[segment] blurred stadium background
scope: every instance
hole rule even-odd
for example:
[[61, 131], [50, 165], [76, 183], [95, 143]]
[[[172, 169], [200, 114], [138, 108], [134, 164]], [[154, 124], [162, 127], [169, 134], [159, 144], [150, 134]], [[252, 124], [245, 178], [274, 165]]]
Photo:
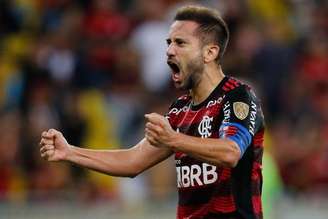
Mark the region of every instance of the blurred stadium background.
[[[38, 145], [42, 131], [52, 127], [62, 130], [71, 144], [93, 148], [117, 148], [121, 145], [128, 147], [143, 137], [144, 113], [153, 112], [164, 113], [177, 93], [170, 82], [170, 73], [165, 61], [166, 36], [175, 8], [192, 1], [166, 0], [93, 0], [0, 0], [0, 218], [49, 219], [120, 218], [175, 218], [176, 194], [174, 163], [169, 160], [133, 179], [113, 178], [64, 163], [48, 163], [40, 159]], [[328, 106], [327, 1], [313, 0], [209, 0], [195, 2], [219, 9], [231, 29], [231, 39], [223, 64], [225, 73], [250, 82], [256, 89], [263, 102], [267, 125], [267, 134], [265, 142], [263, 199], [265, 218], [278, 219], [326, 219], [328, 214]]]

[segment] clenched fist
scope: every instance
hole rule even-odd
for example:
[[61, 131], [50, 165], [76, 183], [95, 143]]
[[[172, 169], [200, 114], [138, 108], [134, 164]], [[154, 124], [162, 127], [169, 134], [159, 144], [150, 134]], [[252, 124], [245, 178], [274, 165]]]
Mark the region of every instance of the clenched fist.
[[168, 120], [163, 116], [160, 115], [156, 113], [152, 113], [150, 114], [146, 114], [145, 117], [147, 121], [145, 131], [145, 137], [148, 141], [150, 143], [154, 146], [157, 147], [165, 147], [170, 148], [175, 136], [177, 134], [171, 127]]
[[41, 157], [48, 161], [60, 161], [65, 160], [68, 155], [70, 151], [70, 146], [67, 142], [62, 133], [54, 129], [50, 129], [47, 131], [42, 132], [41, 136], [40, 147], [41, 145], [40, 151]]

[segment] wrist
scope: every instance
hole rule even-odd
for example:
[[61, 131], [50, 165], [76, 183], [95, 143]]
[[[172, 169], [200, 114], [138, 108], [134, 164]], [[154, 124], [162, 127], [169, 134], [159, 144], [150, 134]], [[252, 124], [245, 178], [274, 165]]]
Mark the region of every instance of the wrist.
[[71, 161], [74, 154], [74, 148], [76, 148], [72, 145], [68, 144], [66, 153], [65, 154], [63, 158], [64, 161]]
[[171, 142], [170, 140], [169, 147], [170, 149], [175, 151], [176, 150], [178, 149], [179, 143], [179, 139], [181, 138], [181, 134], [177, 132], [174, 131], [172, 135]]

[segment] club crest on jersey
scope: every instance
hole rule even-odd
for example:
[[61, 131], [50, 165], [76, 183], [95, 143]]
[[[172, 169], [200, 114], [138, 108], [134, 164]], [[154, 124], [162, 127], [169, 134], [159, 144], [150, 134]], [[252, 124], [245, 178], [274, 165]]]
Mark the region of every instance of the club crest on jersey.
[[205, 116], [204, 116], [198, 127], [199, 134], [200, 134], [202, 138], [207, 138], [211, 136], [211, 122], [213, 121], [213, 117]]
[[241, 102], [234, 102], [233, 105], [233, 110], [235, 115], [238, 119], [243, 120], [248, 116], [249, 112], [249, 105], [245, 103]]

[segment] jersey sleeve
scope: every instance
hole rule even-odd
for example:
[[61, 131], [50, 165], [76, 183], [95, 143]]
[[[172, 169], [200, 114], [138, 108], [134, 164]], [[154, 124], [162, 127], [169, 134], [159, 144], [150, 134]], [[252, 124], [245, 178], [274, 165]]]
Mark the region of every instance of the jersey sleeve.
[[221, 125], [219, 129], [219, 134], [220, 138], [227, 138], [237, 143], [240, 149], [242, 157], [251, 143], [252, 139], [258, 128], [257, 125], [259, 119], [258, 116], [260, 109], [259, 103], [253, 92], [245, 86], [241, 86], [226, 94], [222, 110], [223, 110], [223, 120]]

